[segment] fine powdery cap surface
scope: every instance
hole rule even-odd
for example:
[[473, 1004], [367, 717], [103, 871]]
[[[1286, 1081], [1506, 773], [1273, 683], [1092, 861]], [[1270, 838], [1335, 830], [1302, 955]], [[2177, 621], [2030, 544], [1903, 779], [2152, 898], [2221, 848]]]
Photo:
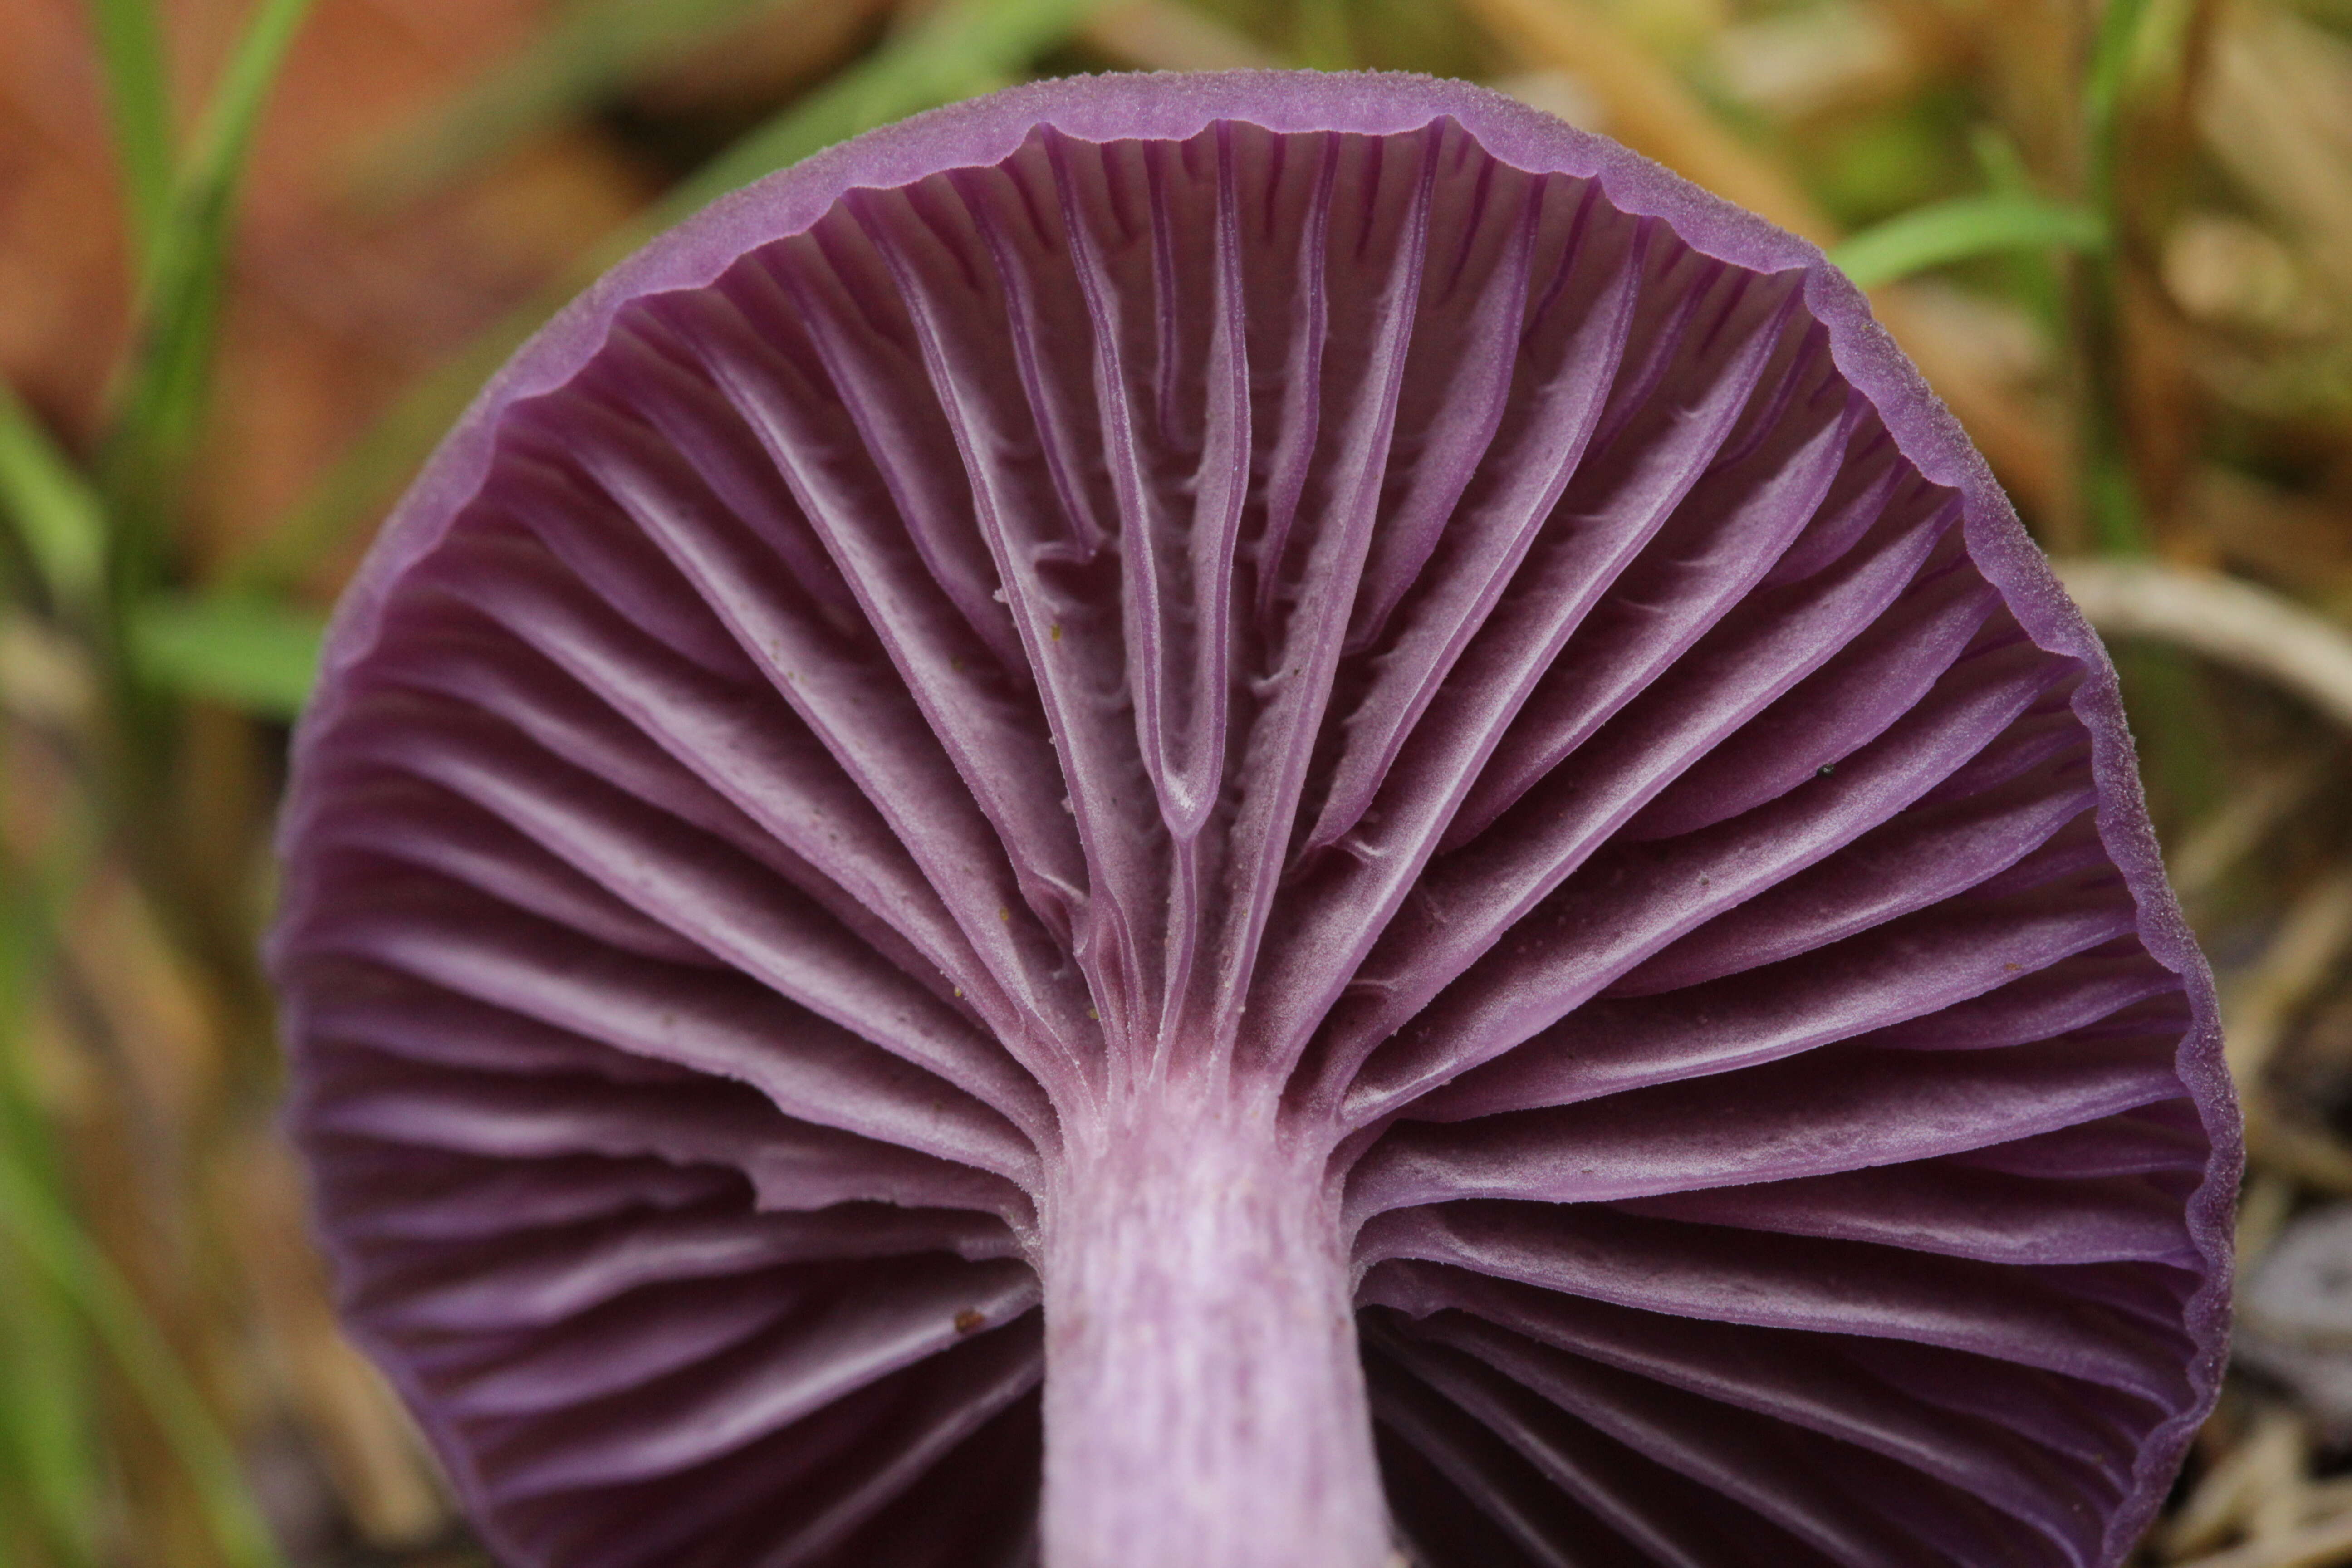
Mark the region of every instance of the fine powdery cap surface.
[[621, 266], [518, 354], [446, 442], [348, 591], [296, 747], [274, 963], [298, 1080], [293, 1113], [351, 1324], [417, 1412], [484, 1537], [512, 1568], [1269, 1568], [2115, 1565], [2148, 1519], [2220, 1380], [2239, 1142], [2207, 973], [2162, 880], [2108, 664], [1960, 432], [1817, 251], [1617, 148], [1478, 89], [1407, 77], [1250, 73], [1038, 83], [886, 128], [735, 195]]

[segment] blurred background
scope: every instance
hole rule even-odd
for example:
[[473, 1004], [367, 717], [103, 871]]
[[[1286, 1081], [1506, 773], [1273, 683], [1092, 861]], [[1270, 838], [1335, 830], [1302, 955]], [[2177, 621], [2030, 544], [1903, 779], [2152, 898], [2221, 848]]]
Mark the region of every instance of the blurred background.
[[1409, 69], [1479, 79], [1620, 140], [1831, 248], [1973, 435], [2116, 653], [2174, 878], [2221, 974], [2251, 1140], [2239, 1368], [2142, 1560], [2216, 1568], [2312, 1568], [2352, 1561], [2352, 0], [0, 0], [0, 1564], [21, 1568], [484, 1565], [394, 1401], [338, 1333], [273, 1111], [281, 1073], [254, 951], [269, 903], [268, 821], [324, 612], [389, 501], [483, 378], [553, 309], [617, 257], [721, 191], [866, 127], [1023, 79], [1085, 70], [1275, 65]]

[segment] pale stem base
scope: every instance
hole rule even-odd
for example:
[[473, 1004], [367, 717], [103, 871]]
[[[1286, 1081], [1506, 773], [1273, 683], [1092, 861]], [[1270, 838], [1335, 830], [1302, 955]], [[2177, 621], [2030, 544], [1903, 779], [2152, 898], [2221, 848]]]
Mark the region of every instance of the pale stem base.
[[1139, 1109], [1087, 1147], [1075, 1148], [1045, 1218], [1045, 1459], [1043, 1535], [1045, 1568], [1381, 1568], [1391, 1551], [1337, 1218], [1322, 1190], [1320, 1155], [1283, 1150], [1269, 1119], [1225, 1107]]

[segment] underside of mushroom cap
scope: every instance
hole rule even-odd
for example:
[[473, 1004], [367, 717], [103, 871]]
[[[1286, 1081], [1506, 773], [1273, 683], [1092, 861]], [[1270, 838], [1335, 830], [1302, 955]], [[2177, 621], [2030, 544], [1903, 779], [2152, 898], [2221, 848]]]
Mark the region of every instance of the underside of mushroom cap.
[[735, 195], [615, 269], [515, 358], [442, 447], [346, 593], [297, 743], [273, 952], [320, 1220], [353, 1328], [410, 1400], [492, 1545], [516, 1565], [987, 1564], [1373, 1567], [1391, 1542], [1423, 1563], [2115, 1564], [2147, 1521], [2219, 1384], [2239, 1142], [2208, 975], [2163, 883], [2107, 662], [1958, 430], [1817, 251], [1614, 147], [1475, 88], [1402, 77], [1246, 73], [1039, 83], [887, 128]]

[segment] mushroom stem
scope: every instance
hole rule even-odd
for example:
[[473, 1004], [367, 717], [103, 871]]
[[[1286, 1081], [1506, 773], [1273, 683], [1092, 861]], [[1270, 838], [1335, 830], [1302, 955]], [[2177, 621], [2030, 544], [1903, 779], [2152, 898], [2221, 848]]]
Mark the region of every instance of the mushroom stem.
[[1246, 1108], [1181, 1098], [1132, 1103], [1108, 1125], [1075, 1138], [1045, 1220], [1045, 1456], [1043, 1540], [1047, 1568], [1376, 1568], [1388, 1559], [1389, 1539], [1336, 1206], [1326, 1194], [1320, 1151], [1287, 1144], [1269, 1107]]

